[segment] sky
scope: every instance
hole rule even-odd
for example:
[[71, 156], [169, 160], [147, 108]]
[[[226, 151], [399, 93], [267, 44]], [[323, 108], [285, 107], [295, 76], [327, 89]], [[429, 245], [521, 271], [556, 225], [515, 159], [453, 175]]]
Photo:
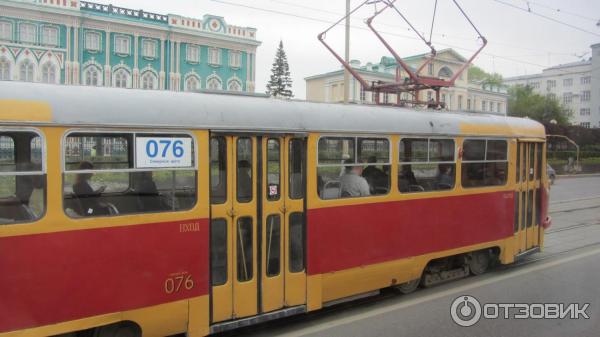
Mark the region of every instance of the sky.
[[[475, 59], [474, 64], [489, 72], [497, 72], [506, 77], [538, 73], [547, 67], [559, 64], [579, 61], [591, 57], [590, 45], [600, 42], [600, 0], [534, 0], [457, 0], [483, 36], [488, 40], [488, 44], [480, 55]], [[295, 1], [291, 0], [156, 0], [91, 0], [96, 2], [166, 14], [175, 14], [199, 18], [206, 14], [223, 16], [226, 22], [233, 25], [253, 27], [257, 29], [257, 37], [262, 43], [257, 52], [257, 69], [256, 92], [263, 92], [270, 75], [270, 71], [278, 44], [282, 39], [288, 59], [293, 82], [294, 98], [305, 99], [305, 77], [335, 70], [342, 67], [317, 39], [317, 35], [342, 17], [345, 10], [345, 0], [320, 1], [316, 0]], [[467, 58], [482, 44], [476, 33], [451, 0], [438, 0], [431, 42], [439, 50], [451, 47]], [[402, 57], [428, 52], [428, 48], [409, 27], [396, 12], [389, 9], [375, 19], [374, 24]], [[375, 5], [365, 5], [351, 17], [351, 27], [350, 58], [365, 62], [377, 62], [389, 53], [367, 28], [363, 20], [373, 14]], [[398, 8], [418, 31], [428, 39], [431, 31], [435, 0], [397, 0]], [[344, 29], [341, 25], [333, 28], [326, 36], [327, 41], [342, 55], [344, 51]], [[366, 0], [351, 0], [351, 7], [355, 7]]]

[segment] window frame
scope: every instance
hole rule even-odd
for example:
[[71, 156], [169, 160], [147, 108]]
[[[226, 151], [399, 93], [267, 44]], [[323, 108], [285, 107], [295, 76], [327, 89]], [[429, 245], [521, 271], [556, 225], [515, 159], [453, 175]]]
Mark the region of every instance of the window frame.
[[[93, 52], [93, 53], [100, 52], [102, 49], [102, 35], [100, 32], [94, 31], [85, 31], [84, 36], [84, 48], [86, 51]], [[95, 46], [91, 46], [92, 43], [87, 43], [92, 41], [88, 41], [88, 37], [92, 37], [93, 36], [97, 38], [98, 45], [97, 48]]]
[[[460, 163], [461, 169], [460, 184], [461, 188], [466, 189], [489, 188], [493, 188], [504, 187], [508, 186], [509, 179], [510, 161], [511, 156], [510, 143], [510, 138], [494, 137], [464, 137], [460, 146], [461, 150]], [[507, 168], [505, 174], [505, 180], [504, 184], [498, 185], [467, 186], [463, 186], [462, 172], [462, 168], [463, 164], [472, 164], [474, 163], [479, 163], [483, 164], [490, 163], [507, 163]], [[484, 156], [484, 160], [463, 160], [464, 156], [462, 153], [464, 149], [464, 143], [470, 140], [481, 141], [485, 141]], [[488, 141], [504, 141], [506, 144], [506, 160], [487, 160], [488, 152]]]
[[[18, 24], [18, 40], [20, 43], [29, 44], [36, 44], [37, 40], [37, 35], [38, 27], [36, 24], [28, 22], [23, 22]], [[22, 38], [23, 34], [22, 29], [24, 26], [28, 26], [33, 28], [33, 37], [32, 41], [25, 40]]]
[[[459, 157], [458, 142], [456, 137], [446, 136], [438, 136], [416, 135], [411, 135], [407, 136], [400, 136], [398, 143], [397, 171], [396, 176], [400, 175], [402, 165], [406, 165], [441, 164], [454, 164], [454, 186], [450, 189], [434, 189], [429, 191], [409, 192], [401, 192], [397, 185], [396, 187], [396, 192], [404, 195], [409, 194], [416, 194], [438, 192], [450, 192], [455, 191], [458, 185], [458, 169], [457, 171]], [[400, 145], [404, 139], [427, 139], [427, 161], [413, 161], [405, 162], [401, 161], [400, 152]], [[454, 146], [453, 161], [430, 161], [430, 146], [431, 140], [451, 140]]]
[[[208, 64], [212, 66], [221, 66], [222, 60], [221, 61], [222, 55], [221, 48], [215, 47], [208, 47]], [[216, 54], [213, 58], [213, 52], [215, 52], [216, 50]], [[216, 58], [216, 60], [212, 59]]]
[[335, 167], [344, 168], [348, 166], [368, 166], [370, 163], [338, 164], [319, 164], [319, 143], [322, 138], [339, 138], [346, 139], [350, 138], [354, 139], [355, 146], [354, 147], [354, 156], [355, 160], [358, 160], [358, 139], [388, 140], [388, 163], [375, 163], [378, 165], [386, 165], [390, 167], [390, 175], [388, 178], [389, 185], [388, 192], [384, 194], [371, 194], [367, 196], [340, 198], [323, 199], [320, 194], [318, 197], [321, 202], [358, 199], [364, 198], [381, 197], [389, 196], [392, 192], [392, 176], [391, 178], [393, 163], [393, 155], [392, 137], [391, 135], [369, 134], [363, 134], [359, 135], [355, 134], [346, 134], [334, 133], [330, 134], [320, 134], [317, 140], [316, 149], [316, 172], [318, 176], [319, 167]]
[[[142, 38], [142, 54], [142, 58], [153, 60], [157, 58], [157, 48], [158, 44], [156, 40], [149, 38]], [[151, 50], [151, 54], [147, 52]]]
[[[186, 60], [188, 63], [195, 64], [199, 64], [201, 60], [201, 50], [200, 45], [192, 44], [187, 43], [186, 48]], [[197, 54], [193, 55], [195, 54], [191, 50], [195, 50]], [[194, 57], [190, 56], [195, 56], [195, 59]]]
[[[46, 46], [55, 47], [61, 46], [60, 45], [60, 31], [59, 27], [52, 25], [44, 25], [41, 27], [42, 33], [42, 44]], [[55, 41], [49, 41], [50, 33], [51, 31], [55, 32]]]
[[[127, 56], [131, 55], [131, 37], [127, 35], [121, 34], [116, 34], [114, 37], [114, 52], [115, 54], [120, 56], [122, 55]], [[121, 40], [121, 41], [126, 40], [127, 42], [126, 47], [127, 45], [127, 50], [125, 51], [121, 51], [120, 52], [119, 47], [120, 49], [118, 41]]]
[[8, 41], [12, 42], [14, 39], [14, 22], [6, 20], [0, 20], [0, 25], [5, 25], [3, 26], [8, 27], [8, 33], [10, 33], [5, 37], [2, 35], [0, 35], [0, 41]]
[[[241, 68], [242, 64], [242, 52], [237, 50], [229, 50], [229, 66], [232, 68], [237, 69]], [[238, 62], [233, 62], [236, 61]]]
[[[155, 212], [140, 212], [111, 215], [103, 215], [88, 217], [92, 218], [118, 217], [145, 214], [176, 213], [187, 212], [191, 211], [198, 206], [200, 194], [198, 186], [199, 182], [198, 141], [193, 131], [172, 129], [158, 131], [149, 129], [121, 130], [110, 128], [106, 129], [72, 128], [65, 131], [61, 137], [60, 146], [60, 150], [61, 190], [61, 206], [63, 210], [63, 214], [72, 219], [78, 220], [88, 218], [86, 217], [70, 217], [66, 212], [64, 205], [64, 198], [65, 178], [66, 174], [91, 173], [95, 174], [100, 173], [127, 173], [169, 171], [195, 171], [196, 175], [195, 181], [195, 202], [193, 206], [188, 209], [159, 211]], [[66, 169], [66, 146], [68, 137], [73, 134], [106, 135], [114, 134], [121, 135], [131, 135], [133, 155], [130, 159], [133, 160], [132, 168], [117, 169], [69, 170]], [[193, 166], [184, 168], [136, 168], [136, 139], [138, 135], [178, 135], [182, 135], [189, 136], [192, 140], [193, 151], [194, 155], [193, 160]]]
[[48, 211], [48, 187], [47, 164], [47, 140], [44, 133], [40, 129], [31, 127], [13, 127], [0, 125], [0, 132], [17, 132], [32, 133], [39, 137], [42, 143], [41, 150], [41, 169], [38, 171], [30, 171], [0, 172], [0, 176], [27, 176], [36, 175], [45, 177], [44, 200], [44, 206], [43, 211], [38, 218], [31, 221], [21, 221], [4, 224], [0, 224], [0, 228], [6, 228], [6, 226], [21, 225], [32, 225], [44, 219]]

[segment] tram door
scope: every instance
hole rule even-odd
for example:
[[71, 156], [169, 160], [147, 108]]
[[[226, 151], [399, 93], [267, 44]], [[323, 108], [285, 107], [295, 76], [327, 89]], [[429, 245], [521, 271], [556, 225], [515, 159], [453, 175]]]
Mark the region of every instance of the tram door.
[[211, 136], [211, 253], [212, 319], [213, 323], [255, 315], [306, 303], [305, 240], [304, 201], [305, 181], [305, 140], [299, 137], [261, 136]]
[[519, 253], [526, 251], [540, 245], [540, 215], [541, 197], [540, 188], [542, 187], [541, 180], [543, 167], [543, 143], [533, 142], [517, 142], [517, 189], [515, 201], [516, 212], [515, 223], [515, 232], [517, 232]]

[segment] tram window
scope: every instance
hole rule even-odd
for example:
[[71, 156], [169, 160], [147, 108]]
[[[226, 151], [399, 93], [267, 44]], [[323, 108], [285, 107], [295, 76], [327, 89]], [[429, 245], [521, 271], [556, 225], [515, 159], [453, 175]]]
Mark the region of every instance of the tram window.
[[289, 220], [289, 226], [290, 230], [289, 237], [289, 249], [290, 253], [289, 258], [289, 268], [292, 273], [304, 271], [305, 267], [304, 256], [305, 234], [304, 214], [300, 212], [290, 213]]
[[41, 137], [33, 132], [0, 130], [0, 225], [6, 225], [32, 222], [41, 218], [45, 214], [46, 196], [46, 177], [43, 162], [43, 143]]
[[215, 219], [211, 221], [211, 246], [210, 250], [211, 258], [211, 284], [214, 286], [222, 285], [226, 283], [228, 278], [227, 271], [227, 221], [224, 219]]
[[357, 197], [388, 194], [390, 187], [390, 152], [389, 140], [384, 138], [339, 137], [324, 137], [319, 140], [318, 151], [318, 183], [317, 188], [321, 199], [333, 199], [349, 197]]
[[543, 152], [543, 143], [540, 143], [536, 145], [537, 170], [537, 174], [536, 179], [537, 180], [541, 179], [542, 175], [542, 168], [546, 166], [544, 165], [543, 164], [543, 156], [542, 158]]
[[515, 233], [518, 232], [519, 228], [519, 217], [520, 211], [519, 213], [520, 198], [520, 194], [519, 192], [515, 192], [514, 195], [514, 220], [514, 231]]
[[455, 144], [453, 139], [413, 138], [403, 138], [399, 145], [399, 155], [400, 163], [398, 175], [398, 189], [404, 193], [424, 192], [440, 190], [450, 190], [454, 188], [456, 171], [455, 156]]
[[532, 181], [535, 179], [534, 173], [535, 171], [535, 150], [536, 144], [530, 143], [529, 146], [529, 152], [530, 156], [529, 161], [529, 180]]
[[280, 196], [281, 165], [280, 160], [280, 143], [278, 139], [268, 139], [267, 144], [267, 187], [266, 194], [268, 200], [279, 200]]
[[237, 229], [238, 233], [236, 241], [237, 241], [237, 277], [238, 281], [242, 282], [251, 280], [253, 277], [253, 227], [252, 218], [248, 217], [243, 217], [238, 219], [237, 224]]
[[253, 182], [252, 178], [253, 170], [253, 157], [252, 140], [246, 137], [237, 139], [237, 191], [237, 198], [238, 202], [245, 203], [252, 201], [253, 195]]
[[194, 143], [190, 136], [177, 134], [89, 133], [73, 133], [66, 136], [64, 152], [64, 164], [65, 168], [63, 193], [65, 213], [71, 217], [110, 216], [129, 214], [187, 210], [192, 208], [196, 203], [196, 179]]
[[527, 204], [527, 226], [528, 228], [532, 226], [534, 221], [533, 216], [533, 210], [534, 191], [530, 189], [527, 193], [527, 199], [528, 197]]
[[289, 197], [292, 199], [300, 199], [304, 198], [304, 143], [302, 139], [291, 139], [289, 143]]
[[519, 144], [517, 144], [516, 167], [516, 181], [518, 184], [521, 180], [521, 145]]
[[210, 143], [210, 151], [211, 195], [211, 203], [216, 204], [221, 204], [227, 201], [227, 145], [225, 137], [212, 137]]
[[281, 243], [281, 219], [279, 215], [269, 215], [266, 220], [267, 225], [266, 230], [266, 245], [267, 249], [266, 256], [266, 265], [267, 263], [266, 272], [268, 277], [276, 276], [280, 274]]
[[462, 187], [473, 187], [496, 186], [505, 185], [507, 180], [508, 163], [507, 158], [507, 142], [504, 140], [465, 140], [463, 143], [462, 182]]

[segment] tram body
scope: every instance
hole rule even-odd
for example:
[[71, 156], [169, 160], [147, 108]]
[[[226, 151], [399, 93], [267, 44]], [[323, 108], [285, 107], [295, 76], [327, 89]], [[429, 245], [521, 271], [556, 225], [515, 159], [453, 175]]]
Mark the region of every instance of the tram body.
[[[317, 310], [330, 303], [391, 286], [409, 288], [444, 281], [440, 271], [480, 273], [486, 268], [476, 261], [497, 258], [503, 265], [543, 248], [544, 229], [551, 224], [547, 215], [548, 183], [545, 171], [545, 135], [543, 126], [531, 120], [481, 114], [447, 113], [383, 107], [318, 104], [226, 95], [163, 92], [0, 82], [0, 336], [47, 336], [94, 330], [97, 336], [162, 336], [185, 332], [192, 336], [201, 336], [275, 318]], [[370, 166], [369, 196], [345, 196], [340, 178], [358, 166], [365, 173]], [[95, 193], [77, 193], [87, 183]]]

